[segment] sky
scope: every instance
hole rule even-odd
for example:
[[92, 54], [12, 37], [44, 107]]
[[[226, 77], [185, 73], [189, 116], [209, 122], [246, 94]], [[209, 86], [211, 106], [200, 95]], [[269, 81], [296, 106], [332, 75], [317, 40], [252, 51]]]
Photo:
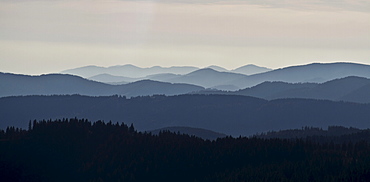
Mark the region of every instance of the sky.
[[316, 62], [350, 62], [370, 64], [370, 1], [364, 0], [231, 0], [224, 1], [219, 0], [0, 0], [0, 72], [8, 72], [26, 74], [40, 74], [58, 72], [67, 69], [90, 65], [107, 66], [130, 64], [142, 67], [161, 66], [192, 66], [203, 67], [214, 65], [232, 69], [248, 64], [253, 64], [274, 69], [288, 66], [306, 64]]

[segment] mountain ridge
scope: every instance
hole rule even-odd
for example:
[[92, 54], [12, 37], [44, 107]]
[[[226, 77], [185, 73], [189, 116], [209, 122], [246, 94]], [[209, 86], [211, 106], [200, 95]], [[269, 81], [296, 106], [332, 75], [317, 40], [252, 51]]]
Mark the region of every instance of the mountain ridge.
[[198, 93], [201, 94], [217, 94], [236, 95], [240, 95], [256, 97], [271, 100], [275, 99], [292, 98], [323, 99], [321, 100], [341, 101], [363, 103], [370, 103], [370, 95], [366, 93], [370, 93], [370, 79], [361, 77], [353, 76], [332, 80], [322, 83], [290, 83], [278, 81], [267, 81], [252, 87], [235, 91], [225, 91], [203, 90]]
[[347, 127], [370, 128], [368, 120], [370, 116], [370, 104], [363, 104], [310, 99], [278, 99], [269, 101], [253, 97], [232, 95], [187, 95], [169, 96], [159, 95], [128, 98], [116, 96], [94, 97], [75, 95], [66, 95], [62, 96], [30, 96], [6, 97], [0, 98], [0, 128], [11, 126], [26, 128], [30, 120], [73, 118], [77, 117], [92, 120], [102, 120], [116, 122], [133, 123], [138, 130], [144, 131], [173, 126], [181, 126], [205, 129], [234, 136], [248, 136], [258, 133], [288, 129], [300, 128], [305, 126], [320, 127], [326, 127], [336, 125]]
[[236, 85], [243, 85], [244, 88], [254, 86], [265, 81], [281, 81], [291, 83], [313, 82], [320, 83], [339, 78], [342, 78], [350, 76], [356, 76], [361, 77], [370, 78], [370, 65], [361, 64], [357, 63], [339, 62], [333, 63], [313, 63], [305, 65], [301, 65], [286, 67], [262, 73], [251, 75], [248, 78], [234, 81], [233, 83]]
[[[174, 83], [185, 83], [198, 85], [207, 88], [220, 88], [228, 90], [234, 90], [252, 87], [267, 81], [278, 81], [292, 83], [323, 83], [330, 80], [352, 76], [356, 76], [370, 78], [370, 65], [356, 63], [340, 62], [335, 62], [333, 63], [314, 63], [303, 65], [290, 66], [273, 70], [253, 65], [246, 65], [233, 70], [225, 71], [226, 69], [216, 66], [211, 66], [201, 69], [194, 67], [190, 67], [191, 69], [181, 73], [175, 73], [175, 71], [163, 71], [163, 69], [170, 69], [175, 67], [164, 68], [160, 67], [142, 68], [134, 67], [138, 70], [125, 73], [127, 78], [122, 78], [119, 80], [109, 82], [128, 82], [137, 81], [141, 79], [152, 79], [158, 81]], [[264, 71], [253, 74], [249, 74], [241, 70], [250, 68], [255, 68], [264, 69]], [[135, 77], [137, 72], [141, 72], [141, 77]], [[144, 74], [145, 70], [149, 70], [152, 69], [151, 75], [149, 72]], [[113, 71], [107, 74], [115, 75]], [[197, 74], [198, 72], [203, 72], [203, 74]], [[122, 67], [117, 66], [117, 70]], [[179, 67], [179, 69], [183, 69], [183, 67]], [[214, 71], [209, 71], [213, 68]]]
[[172, 95], [184, 94], [186, 93], [204, 89], [203, 87], [187, 84], [170, 83], [148, 80], [144, 80], [122, 85], [112, 85], [89, 80], [75, 75], [59, 74], [51, 74], [36, 76], [34, 76], [6, 73], [0, 73], [0, 97], [23, 95], [49, 95], [72, 94], [77, 94], [94, 96], [124, 95], [130, 97], [135, 96], [161, 94]]
[[[210, 68], [220, 72], [226, 72], [242, 74], [249, 75], [264, 72], [272, 70], [271, 69], [250, 64], [246, 65], [233, 69], [229, 70], [225, 68], [219, 66], [213, 65], [206, 67], [202, 68], [191, 66], [179, 66], [163, 67], [159, 66], [145, 67], [140, 67], [130, 64], [124, 65], [118, 65], [106, 67], [97, 66], [93, 66], [93, 65], [74, 68], [61, 71], [61, 73], [65, 73], [70, 74], [81, 76], [85, 78], [91, 77], [102, 74], [110, 74], [113, 76], [121, 76], [133, 78], [142, 78], [146, 77], [150, 75], [168, 73], [185, 75], [194, 71], [202, 69]], [[90, 72], [89, 69], [93, 69]]]
[[81, 76], [86, 78], [105, 73], [110, 74], [114, 76], [121, 76], [135, 78], [147, 77], [145, 76], [161, 73], [166, 73], [185, 74], [189, 73], [198, 69], [199, 68], [188, 66], [182, 66], [184, 67], [179, 66], [165, 67], [155, 66], [147, 68], [142, 68], [134, 65], [128, 64], [124, 65], [119, 65], [107, 67], [99, 67], [97, 66], [93, 68], [95, 70], [90, 70], [89, 71], [90, 67], [80, 67], [61, 71], [61, 73], [65, 73], [77, 75]]

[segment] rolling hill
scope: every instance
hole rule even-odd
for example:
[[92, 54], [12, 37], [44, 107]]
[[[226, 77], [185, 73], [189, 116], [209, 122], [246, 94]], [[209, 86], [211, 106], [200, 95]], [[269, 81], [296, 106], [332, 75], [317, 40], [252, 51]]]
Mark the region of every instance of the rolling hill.
[[142, 80], [148, 79], [156, 81], [174, 83], [184, 83], [188, 84], [197, 85], [208, 88], [214, 88], [224, 90], [237, 90], [241, 88], [233, 85], [227, 83], [247, 76], [235, 73], [227, 72], [223, 72], [217, 71], [211, 68], [206, 68], [204, 69], [200, 69], [190, 73], [183, 75], [176, 74], [170, 73], [164, 73], [149, 75], [145, 77], [139, 78], [133, 78], [120, 76], [116, 76], [108, 74], [102, 74], [91, 77], [89, 79], [105, 83], [112, 84], [116, 84], [132, 82]]
[[133, 78], [143, 78], [150, 75], [171, 73], [173, 74], [184, 75], [197, 70], [202, 69], [210, 68], [217, 71], [222, 72], [228, 72], [249, 75], [270, 71], [273, 70], [268, 68], [258, 66], [251, 64], [246, 65], [232, 70], [228, 70], [224, 68], [219, 66], [213, 65], [203, 68], [199, 68], [191, 66], [179, 66], [167, 67], [155, 66], [147, 68], [143, 68], [128, 64], [126, 65], [118, 65], [109, 67], [91, 66], [86, 66], [62, 71], [61, 73], [71, 74], [81, 76], [87, 78], [102, 74], [108, 74], [116, 76], [121, 76]]
[[[164, 68], [160, 67], [140, 68], [132, 65], [116, 66], [107, 68], [97, 67], [87, 67], [72, 69], [63, 72], [84, 76], [91, 75], [86, 72], [94, 72], [90, 78], [107, 83], [123, 83], [147, 79], [165, 82], [176, 83], [184, 83], [198, 85], [207, 88], [220, 88], [224, 90], [231, 90], [242, 89], [252, 87], [267, 81], [273, 82], [277, 81], [291, 83], [323, 83], [332, 80], [352, 76], [370, 78], [370, 66], [368, 65], [352, 63], [339, 63], [316, 63], [304, 65], [287, 67], [274, 70], [253, 65], [248, 65], [229, 71], [221, 67], [215, 66], [209, 66], [208, 68], [200, 69], [193, 67], [176, 67]], [[101, 74], [106, 75], [103, 79]]]
[[133, 123], [136, 128], [141, 131], [148, 131], [166, 127], [179, 126], [205, 129], [234, 136], [249, 136], [257, 133], [287, 129], [294, 129], [309, 126], [325, 128], [329, 126], [337, 125], [346, 127], [369, 128], [370, 104], [362, 104], [306, 99], [281, 99], [269, 101], [252, 97], [231, 95], [195, 95], [136, 97], [128, 99], [123, 97], [114, 96], [104, 97], [93, 97], [73, 95], [71, 96], [38, 96], [8, 97], [0, 98], [0, 128], [14, 125], [14, 126], [26, 128], [30, 120], [73, 118], [86, 118], [90, 120], [102, 120], [116, 122]]
[[222, 67], [214, 65], [212, 65], [205, 68], [209, 68], [220, 72], [228, 72], [230, 71]]
[[239, 95], [256, 97], [265, 99], [270, 100], [274, 99], [293, 98], [299, 98], [316, 99], [336, 101], [341, 101], [363, 103], [370, 103], [370, 79], [359, 77], [354, 76], [350, 76], [345, 78], [337, 79], [322, 83], [290, 83], [275, 81], [277, 82], [264, 82], [253, 87], [234, 91], [207, 90], [203, 90], [192, 94], [214, 94], [235, 95]]
[[320, 84], [314, 83], [298, 83], [294, 84], [282, 82], [265, 82], [256, 86], [234, 92], [233, 94], [257, 97], [272, 100], [270, 99], [287, 98], [299, 98], [320, 99], [336, 101], [343, 101], [365, 103], [370, 103], [370, 79], [352, 76], [344, 78], [337, 79], [326, 82]]
[[242, 66], [238, 68], [231, 70], [231, 72], [236, 73], [247, 75], [250, 75], [262, 73], [270, 71], [272, 71], [272, 69], [258, 66], [251, 64], [247, 64], [249, 65]]
[[195, 67], [185, 66], [164, 67], [156, 66], [148, 68], [142, 68], [132, 65], [129, 64], [125, 65], [120, 65], [108, 67], [88, 66], [77, 68], [62, 71], [61, 73], [76, 75], [86, 78], [87, 78], [102, 74], [108, 74], [116, 76], [120, 76], [134, 78], [142, 78], [151, 75], [165, 73], [182, 74], [186, 74], [196, 70], [198, 70], [199, 69]]
[[234, 80], [235, 80], [247, 77], [246, 75], [233, 73], [225, 72], [221, 72], [214, 70], [210, 68], [205, 68], [207, 69], [201, 69], [182, 76], [169, 79], [166, 81], [173, 83], [184, 83], [198, 85], [203, 87], [208, 88], [214, 87], [222, 85], [231, 85], [228, 83]]
[[104, 83], [112, 84], [121, 83], [119, 84], [124, 84], [132, 82], [138, 81], [138, 79], [126, 77], [120, 76], [116, 76], [108, 74], [104, 73], [106, 74], [101, 74], [90, 77], [87, 79], [91, 80]]
[[144, 80], [122, 85], [111, 85], [93, 81], [76, 76], [59, 74], [53, 74], [37, 76], [19, 75], [7, 73], [0, 73], [0, 97], [10, 96], [31, 95], [49, 95], [72, 94], [78, 94], [92, 96], [106, 96], [113, 95], [136, 96], [159, 94], [172, 95], [182, 94], [202, 90], [203, 88], [198, 86], [186, 84], [174, 84], [155, 81], [148, 80]]
[[238, 79], [228, 83], [242, 88], [251, 87], [263, 82], [268, 81], [279, 81], [291, 83], [304, 83], [308, 82], [317, 83], [322, 83], [330, 80], [352, 76], [356, 76], [361, 77], [370, 78], [370, 65], [359, 64], [353, 63], [315, 63], [311, 64], [298, 66], [287, 67], [266, 72], [258, 74], [251, 75], [248, 77]]

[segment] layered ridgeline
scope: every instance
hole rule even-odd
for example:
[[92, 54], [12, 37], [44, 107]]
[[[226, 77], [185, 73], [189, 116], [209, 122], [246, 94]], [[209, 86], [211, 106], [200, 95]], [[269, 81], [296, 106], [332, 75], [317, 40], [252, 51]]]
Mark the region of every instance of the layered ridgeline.
[[61, 71], [64, 73], [81, 76], [95, 81], [111, 84], [122, 84], [146, 79], [164, 82], [177, 83], [184, 83], [197, 85], [208, 88], [212, 88], [226, 90], [237, 90], [241, 88], [237, 85], [229, 84], [230, 82], [244, 78], [249, 75], [271, 71], [271, 69], [249, 64], [232, 70], [230, 70], [217, 66], [210, 66], [205, 68], [187, 67], [169, 67], [167, 68], [158, 66], [147, 68], [141, 68], [133, 65], [129, 65], [106, 67], [89, 66]]
[[[303, 98], [364, 103], [370, 103], [370, 81], [367, 77], [370, 72], [367, 65], [362, 65], [346, 63], [334, 63], [330, 64], [314, 64], [303, 66], [291, 67], [249, 76], [237, 73], [223, 72], [219, 72], [213, 69], [222, 70], [220, 67], [212, 66], [209, 68], [197, 70], [187, 74], [181, 75], [170, 73], [166, 73], [147, 76], [150, 80], [139, 80], [131, 79], [126, 82], [119, 82], [122, 76], [114, 76], [107, 74], [93, 76], [103, 82], [113, 81], [108, 84], [90, 80], [78, 76], [59, 74], [53, 74], [37, 76], [19, 75], [7, 73], [0, 73], [0, 97], [26, 95], [47, 95], [76, 94], [92, 96], [100, 96], [121, 95], [130, 97], [135, 96], [142, 96], [159, 94], [170, 95], [175, 95], [191, 93], [194, 94], [219, 94], [251, 96], [269, 100], [283, 98]], [[241, 83], [248, 83], [248, 79], [253, 79], [258, 76], [272, 74], [271, 78], [261, 79], [264, 80], [287, 80], [287, 82], [277, 81], [266, 81], [255, 86], [242, 89], [234, 84], [235, 80], [241, 80]], [[341, 77], [321, 83], [308, 83], [304, 82], [296, 83], [299, 79], [305, 80], [313, 76], [323, 78], [329, 78]], [[345, 77], [348, 75], [360, 75], [364, 77], [352, 76]], [[235, 91], [219, 91], [221, 90], [237, 90]]]
[[211, 66], [207, 68], [200, 69], [193, 67], [176, 67], [164, 68], [160, 67], [144, 68], [140, 68], [130, 65], [118, 66], [105, 68], [101, 67], [83, 67], [64, 71], [64, 73], [79, 75], [94, 80], [107, 83], [114, 84], [126, 83], [146, 79], [174, 83], [182, 83], [193, 84], [208, 88], [212, 88], [231, 91], [251, 87], [267, 81], [278, 81], [290, 83], [321, 83], [340, 78], [351, 76], [370, 78], [370, 65], [350, 63], [314, 63], [305, 65], [287, 67], [274, 70], [253, 65], [249, 65], [232, 70], [228, 70], [224, 68], [216, 66]]
[[[168, 95], [175, 95], [191, 93], [194, 94], [216, 94], [249, 96], [261, 98], [268, 100], [284, 98], [303, 98], [327, 100], [338, 101], [344, 101], [362, 103], [370, 103], [370, 79], [353, 76], [329, 81], [320, 84], [316, 83], [298, 83], [274, 82], [265, 82], [254, 87], [233, 91], [206, 90], [202, 87], [188, 84], [174, 84], [149, 80], [143, 80], [121, 85], [114, 85], [106, 84], [89, 80], [76, 76], [70, 75], [54, 74], [35, 76], [20, 75], [5, 73], [0, 73], [0, 97], [10, 96], [39, 95], [52, 95], [77, 94], [91, 96], [103, 96], [120, 95], [129, 97], [136, 96], [143, 96], [159, 94]], [[187, 77], [188, 80], [193, 79], [194, 82], [207, 82], [207, 78], [200, 79], [196, 79], [197, 72], [193, 72], [192, 76]], [[224, 80], [230, 79], [226, 75], [230, 73], [225, 73]], [[207, 69], [211, 72], [217, 72], [213, 70]]]
[[150, 131], [160, 128], [177, 126], [199, 128], [210, 130], [228, 135], [239, 136], [247, 136], [268, 131], [299, 128], [306, 126], [320, 127], [324, 128], [335, 125], [362, 128], [369, 128], [370, 104], [362, 104], [304, 99], [282, 99], [269, 101], [246, 96], [226, 95], [193, 95], [137, 97], [129, 99], [117, 96], [101, 97], [92, 97], [73, 95], [71, 96], [40, 96], [10, 97], [0, 98], [0, 128], [12, 126], [27, 128], [29, 120], [72, 118], [74, 117], [117, 122], [133, 123], [136, 128], [141, 131]]
[[0, 73], [0, 97], [26, 95], [49, 95], [72, 94], [78, 94], [92, 96], [107, 96], [114, 95], [137, 96], [158, 94], [173, 95], [183, 94], [191, 92], [203, 90], [203, 87], [187, 84], [174, 84], [148, 80], [143, 80], [127, 84], [119, 85], [112, 85], [89, 80], [83, 78], [78, 76], [58, 74], [52, 74], [37, 76], [21, 75], [6, 73]]
[[78, 68], [61, 72], [76, 75], [77, 75], [96, 81], [111, 84], [122, 84], [146, 79], [164, 82], [175, 83], [184, 83], [198, 85], [206, 88], [210, 88], [226, 90], [237, 90], [241, 88], [238, 85], [230, 84], [232, 82], [246, 77], [249, 75], [266, 72], [272, 70], [267, 68], [250, 65], [243, 66], [233, 70], [228, 70], [224, 68], [216, 66], [210, 66], [206, 68], [184, 67], [174, 67], [164, 68], [159, 66], [148, 68], [141, 68], [131, 65], [120, 66], [108, 67], [109, 68], [91, 66]]
[[265, 82], [250, 88], [243, 89], [236, 91], [203, 90], [196, 93], [201, 94], [215, 94], [236, 95], [240, 95], [256, 97], [266, 99], [268, 100], [286, 98], [297, 98], [318, 99], [323, 100], [342, 101], [362, 103], [370, 103], [370, 79], [359, 77], [351, 76], [346, 78], [337, 79], [322, 83], [297, 83], [275, 82]]
[[263, 73], [251, 75], [249, 77], [234, 81], [229, 84], [237, 85], [242, 88], [251, 87], [263, 82], [268, 81], [279, 81], [291, 83], [321, 83], [335, 79], [351, 76], [370, 78], [370, 65], [359, 64], [353, 63], [314, 63], [312, 64], [304, 65], [288, 67], [278, 69]]
[[[86, 78], [91, 77], [102, 74], [108, 74], [116, 76], [128, 77], [133, 78], [141, 78], [149, 76], [149, 75], [162, 74], [166, 73], [167, 74], [184, 75], [203, 68], [199, 68], [190, 66], [182, 66], [164, 67], [156, 66], [148, 68], [143, 68], [128, 64], [129, 65], [120, 65], [108, 67], [90, 66], [81, 67], [62, 71], [62, 73], [69, 74], [78, 75]], [[217, 66], [210, 66], [205, 68], [210, 68], [220, 72], [229, 72], [242, 74], [246, 75], [250, 75], [264, 72], [271, 71], [271, 69], [250, 64], [232, 70], [228, 70], [224, 68]]]

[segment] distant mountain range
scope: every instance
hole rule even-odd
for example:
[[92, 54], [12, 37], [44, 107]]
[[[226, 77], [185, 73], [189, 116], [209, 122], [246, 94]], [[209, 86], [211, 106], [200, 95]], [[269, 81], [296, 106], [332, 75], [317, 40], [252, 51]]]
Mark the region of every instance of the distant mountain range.
[[0, 97], [9, 96], [32, 95], [49, 95], [72, 94], [78, 94], [92, 96], [124, 95], [129, 97], [134, 96], [152, 95], [156, 94], [175, 95], [203, 90], [203, 87], [186, 84], [174, 84], [155, 81], [148, 80], [144, 80], [122, 85], [110, 85], [85, 79], [81, 77], [71, 75], [55, 74], [36, 76], [19, 75], [7, 73], [0, 73]]
[[134, 78], [141, 78], [145, 77], [149, 75], [165, 73], [184, 74], [186, 74], [199, 69], [200, 68], [187, 66], [177, 67], [172, 67], [166, 68], [158, 66], [156, 66], [148, 68], [142, 68], [132, 65], [128, 64], [126, 65], [120, 65], [109, 67], [88, 66], [77, 68], [62, 71], [62, 73], [69, 74], [77, 75], [86, 78], [102, 74], [108, 74], [116, 76], [120, 76]]
[[241, 89], [234, 85], [229, 85], [229, 87], [225, 87], [228, 83], [241, 78], [248, 77], [245, 75], [236, 73], [226, 72], [220, 72], [210, 68], [206, 68], [204, 69], [200, 69], [184, 75], [175, 74], [171, 73], [165, 73], [150, 75], [140, 78], [132, 78], [121, 76], [115, 76], [107, 74], [102, 74], [87, 78], [88, 79], [106, 83], [115, 85], [117, 84], [121, 84], [138, 81], [140, 80], [147, 79], [164, 82], [175, 83], [183, 83], [201, 86], [207, 88], [227, 88], [224, 90], [236, 90]]
[[123, 84], [147, 79], [164, 82], [175, 83], [183, 83], [196, 85], [208, 88], [230, 91], [234, 91], [251, 87], [267, 81], [273, 82], [277, 81], [291, 83], [321, 83], [340, 78], [351, 76], [370, 78], [370, 66], [361, 64], [349, 63], [314, 63], [312, 64], [289, 67], [273, 70], [252, 65], [248, 65], [232, 70], [227, 70], [224, 68], [216, 66], [209, 66], [208, 68], [200, 69], [193, 67], [175, 67], [165, 68], [159, 67], [145, 68], [141, 68], [130, 65], [118, 66], [106, 68], [98, 67], [84, 67], [63, 71], [66, 73], [79, 75], [92, 80], [112, 84]]
[[204, 87], [209, 88], [216, 87], [221, 85], [225, 85], [235, 80], [247, 77], [246, 75], [233, 73], [225, 72], [219, 72], [214, 70], [210, 68], [205, 68], [207, 69], [201, 69], [179, 77], [175, 77], [170, 79], [162, 80], [163, 81], [174, 83], [185, 83], [197, 85], [200, 85]]
[[102, 120], [116, 122], [133, 123], [136, 128], [141, 131], [148, 131], [166, 127], [180, 126], [205, 129], [228, 135], [239, 136], [239, 135], [248, 136], [258, 133], [288, 129], [295, 129], [307, 126], [319, 127], [324, 128], [335, 125], [347, 127], [369, 128], [370, 104], [362, 104], [306, 99], [280, 99], [270, 101], [246, 96], [226, 95], [205, 95], [155, 96], [137, 97], [129, 99], [117, 96], [101, 97], [92, 97], [73, 95], [71, 96], [41, 96], [7, 97], [0, 98], [0, 128], [12, 126], [27, 128], [29, 120], [73, 118], [77, 117], [92, 120]]
[[297, 83], [275, 82], [265, 82], [253, 87], [240, 90], [232, 92], [221, 91], [217, 90], [203, 90], [198, 93], [202, 94], [215, 94], [238, 95], [251, 96], [266, 99], [268, 100], [286, 98], [302, 98], [317, 99], [337, 101], [342, 101], [362, 103], [370, 103], [370, 79], [359, 77], [352, 76], [344, 78], [337, 79], [326, 82], [320, 84], [316, 83]]
[[[109, 74], [115, 76], [130, 77], [128, 78], [142, 79], [147, 78], [151, 75], [162, 74], [171, 74], [184, 75], [203, 68], [199, 68], [190, 66], [184, 66], [164, 67], [156, 66], [148, 68], [142, 68], [132, 65], [129, 64], [125, 65], [120, 65], [109, 67], [88, 66], [71, 69], [62, 71], [61, 73], [68, 74], [77, 75], [86, 78], [90, 78], [97, 75], [105, 74]], [[232, 70], [228, 70], [224, 68], [215, 65], [207, 67], [220, 72], [226, 72], [237, 73], [246, 75], [250, 75], [264, 72], [271, 71], [271, 69], [250, 64]], [[120, 81], [125, 81], [124, 79]]]
[[235, 85], [241, 88], [251, 87], [266, 81], [279, 81], [291, 83], [321, 83], [335, 79], [342, 78], [350, 76], [356, 76], [361, 77], [370, 78], [370, 65], [359, 64], [353, 63], [314, 63], [312, 64], [297, 66], [288, 67], [258, 74], [251, 75], [245, 78], [239, 79], [229, 83]]
[[236, 73], [247, 75], [252, 75], [266, 72], [271, 71], [272, 71], [272, 69], [258, 66], [250, 64], [248, 65], [242, 66], [238, 68], [232, 70], [229, 72]]
[[[60, 74], [52, 74], [36, 76], [22, 75], [7, 73], [0, 73], [0, 128], [14, 125], [18, 127], [27, 128], [28, 120], [54, 119], [69, 118], [74, 117], [117, 122], [133, 123], [141, 131], [150, 131], [154, 133], [160, 130], [168, 130], [198, 136], [204, 138], [213, 139], [223, 135], [247, 136], [263, 132], [291, 129], [288, 133], [294, 133], [296, 129], [306, 126], [325, 127], [336, 125], [348, 127], [369, 128], [370, 108], [370, 65], [350, 63], [331, 63], [323, 64], [315, 63], [301, 66], [295, 66], [274, 70], [269, 70], [252, 65], [248, 65], [234, 70], [229, 70], [216, 66], [201, 69], [194, 67], [175, 67], [165, 68], [161, 67], [141, 68], [131, 65], [118, 66], [106, 68], [91, 66], [65, 71], [75, 72], [76, 75]], [[76, 76], [77, 73], [85, 77]], [[284, 131], [278, 134], [284, 135]]]
[[[188, 94], [211, 94], [234, 95], [239, 95], [256, 97], [268, 100], [286, 98], [302, 98], [352, 102], [363, 103], [370, 103], [370, 79], [353, 76], [331, 80], [323, 83], [291, 83], [279, 81], [267, 81], [249, 88], [241, 89], [229, 83], [237, 79], [247, 79], [254, 76], [248, 76], [240, 74], [225, 72], [219, 72], [210, 68], [206, 68], [192, 72], [185, 75], [165, 74], [149, 75], [154, 80], [143, 80], [126, 83], [117, 82], [113, 84], [107, 84], [86, 79], [78, 76], [59, 74], [53, 74], [37, 76], [18, 75], [7, 73], [0, 73], [0, 97], [10, 96], [31, 95], [50, 95], [77, 94], [91, 96], [99, 96], [122, 95], [130, 97], [135, 96], [142, 96], [158, 94], [171, 95]], [[101, 80], [107, 80], [114, 79], [115, 76], [107, 75], [98, 75]], [[221, 91], [223, 90], [237, 90], [235, 91]], [[213, 89], [204, 89], [204, 87], [211, 88]]]

